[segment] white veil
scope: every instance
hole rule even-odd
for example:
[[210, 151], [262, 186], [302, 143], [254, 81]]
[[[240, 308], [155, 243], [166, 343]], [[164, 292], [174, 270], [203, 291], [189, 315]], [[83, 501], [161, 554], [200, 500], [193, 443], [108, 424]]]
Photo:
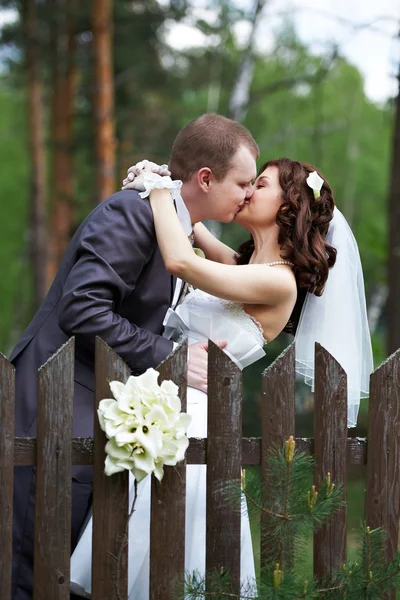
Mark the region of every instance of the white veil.
[[334, 267], [330, 270], [325, 288], [321, 297], [307, 293], [295, 337], [296, 365], [296, 372], [303, 376], [305, 382], [314, 388], [314, 364], [315, 342], [320, 343], [340, 364], [347, 374], [348, 390], [348, 427], [356, 427], [360, 398], [369, 397], [369, 379], [373, 369], [373, 359], [370, 335], [368, 325], [362, 267], [357, 244], [349, 225], [341, 212], [336, 207], [326, 238], [327, 242], [337, 249], [337, 258]]

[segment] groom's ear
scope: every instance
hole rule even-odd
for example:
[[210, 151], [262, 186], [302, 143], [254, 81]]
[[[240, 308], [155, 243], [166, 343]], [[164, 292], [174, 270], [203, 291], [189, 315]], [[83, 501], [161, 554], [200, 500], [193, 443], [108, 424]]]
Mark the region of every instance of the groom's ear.
[[197, 173], [197, 182], [199, 186], [204, 192], [208, 192], [209, 187], [212, 177], [212, 172], [210, 168], [206, 167], [200, 169]]

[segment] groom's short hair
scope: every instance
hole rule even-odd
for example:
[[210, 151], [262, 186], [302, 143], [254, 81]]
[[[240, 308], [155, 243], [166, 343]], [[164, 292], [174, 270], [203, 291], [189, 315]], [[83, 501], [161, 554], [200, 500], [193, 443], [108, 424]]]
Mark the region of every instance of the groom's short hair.
[[169, 163], [169, 167], [173, 178], [188, 181], [200, 168], [209, 167], [217, 180], [222, 180], [230, 169], [232, 158], [240, 146], [246, 146], [257, 160], [259, 156], [259, 148], [251, 134], [244, 126], [237, 122], [217, 114], [209, 113], [201, 116], [192, 121], [179, 132], [173, 144]]

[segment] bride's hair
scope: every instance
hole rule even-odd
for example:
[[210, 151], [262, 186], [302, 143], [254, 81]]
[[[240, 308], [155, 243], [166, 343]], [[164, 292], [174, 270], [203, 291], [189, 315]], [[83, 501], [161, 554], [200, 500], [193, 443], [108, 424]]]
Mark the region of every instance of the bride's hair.
[[[285, 158], [270, 160], [260, 168], [259, 175], [271, 166], [276, 166], [279, 171], [279, 183], [282, 190], [282, 201], [276, 216], [276, 222], [279, 228], [278, 240], [281, 250], [281, 258], [293, 262], [298, 291], [298, 298], [289, 323], [285, 330], [291, 332], [296, 329], [306, 292], [310, 292], [319, 297], [322, 293], [328, 277], [329, 270], [336, 262], [336, 249], [326, 242], [325, 238], [332, 218], [335, 204], [332, 190], [325, 178], [320, 193], [320, 197], [315, 200], [313, 191], [306, 182], [308, 175], [312, 172], [317, 170], [314, 166]], [[239, 246], [236, 258], [237, 264], [247, 264], [254, 250], [254, 242], [252, 238]]]

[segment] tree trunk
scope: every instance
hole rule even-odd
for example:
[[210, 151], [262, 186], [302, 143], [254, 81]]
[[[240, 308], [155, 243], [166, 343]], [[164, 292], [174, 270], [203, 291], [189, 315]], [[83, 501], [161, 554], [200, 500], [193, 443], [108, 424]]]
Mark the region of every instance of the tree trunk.
[[251, 21], [251, 29], [247, 45], [243, 52], [242, 57], [237, 72], [235, 83], [232, 92], [229, 104], [229, 117], [240, 122], [245, 118], [247, 106], [249, 102], [250, 90], [253, 80], [255, 57], [254, 59], [253, 49], [256, 31], [266, 0], [256, 0]]
[[355, 129], [357, 116], [361, 108], [360, 97], [357, 95], [352, 101], [352, 103], [348, 110], [347, 117], [348, 122], [347, 129], [346, 153], [344, 162], [346, 166], [346, 173], [345, 177], [346, 183], [343, 199], [343, 213], [351, 228], [353, 225], [356, 203], [357, 183], [357, 170], [356, 165], [359, 158], [360, 152], [358, 137]]
[[384, 308], [387, 300], [388, 294], [388, 289], [386, 285], [381, 283], [378, 283], [370, 296], [369, 305], [368, 303], [367, 309], [368, 323], [371, 334], [375, 332], [377, 328]]
[[97, 198], [100, 202], [115, 192], [115, 137], [114, 104], [113, 55], [112, 41], [113, 35], [113, 0], [92, 0], [92, 19], [94, 62], [94, 106], [95, 122], [96, 172]]
[[76, 5], [76, 0], [53, 0], [53, 14], [56, 20], [52, 29], [53, 39], [53, 83], [52, 116], [51, 126], [53, 152], [52, 157], [52, 192], [49, 243], [49, 253], [47, 267], [47, 286], [51, 284], [70, 240], [70, 234], [73, 222], [73, 154], [72, 150], [73, 140], [73, 113], [76, 88], [76, 67], [75, 62], [76, 38], [74, 12]]
[[389, 221], [389, 245], [388, 278], [389, 289], [388, 300], [388, 350], [390, 355], [400, 347], [400, 312], [399, 308], [400, 294], [400, 68], [399, 70], [399, 89], [395, 106], [395, 113], [392, 162], [389, 198], [389, 209], [388, 213]]
[[25, 54], [27, 81], [28, 132], [31, 169], [30, 210], [30, 253], [33, 275], [33, 296], [35, 308], [39, 307], [46, 293], [46, 280], [45, 276], [46, 254], [45, 206], [46, 172], [44, 138], [43, 97], [43, 84], [40, 70], [37, 34], [36, 2], [32, 0], [23, 0], [21, 5], [22, 9], [21, 13], [25, 40]]

